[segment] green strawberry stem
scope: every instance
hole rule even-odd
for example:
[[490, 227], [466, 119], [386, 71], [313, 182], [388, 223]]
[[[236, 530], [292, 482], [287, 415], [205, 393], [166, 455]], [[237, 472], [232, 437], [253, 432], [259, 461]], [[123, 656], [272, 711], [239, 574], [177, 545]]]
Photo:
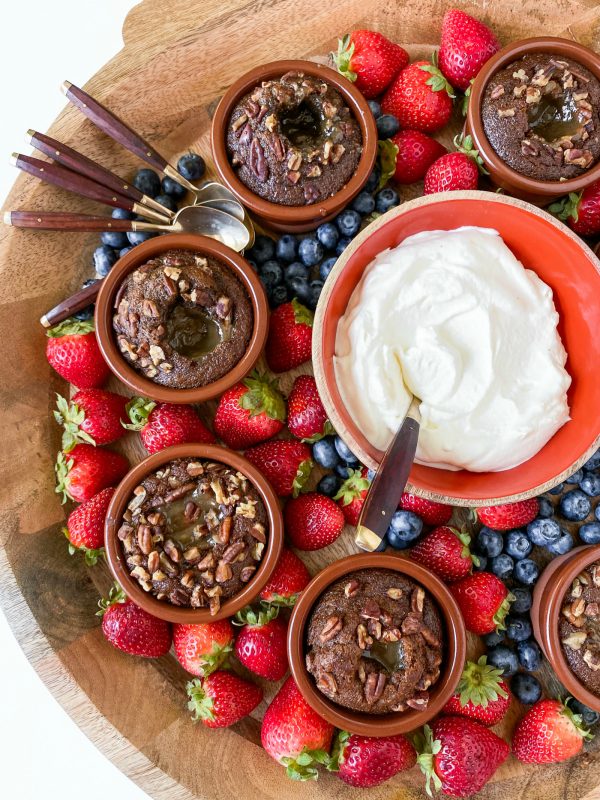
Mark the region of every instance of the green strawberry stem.
[[69, 538], [69, 533], [67, 528], [63, 526], [62, 531], [68, 541], [68, 551], [70, 555], [75, 555], [76, 553], [80, 553], [84, 555], [84, 560], [87, 567], [96, 566], [99, 558], [105, 557], [105, 551], [103, 547], [95, 549], [89, 548], [82, 545], [78, 547], [71, 542]]
[[344, 730], [339, 730], [333, 744], [329, 762], [326, 766], [328, 771], [337, 772], [344, 761], [344, 753], [346, 745], [350, 737], [350, 733]]
[[563, 715], [567, 717], [576, 729], [577, 733], [585, 740], [590, 740], [594, 738], [594, 736], [591, 732], [585, 725], [583, 722], [583, 718], [581, 714], [576, 714], [568, 705], [572, 700], [574, 698], [568, 697], [564, 702], [559, 698], [560, 702], [563, 702], [563, 708], [561, 712]]
[[378, 190], [382, 189], [388, 182], [395, 172], [396, 166], [396, 160], [399, 150], [398, 146], [390, 139], [378, 140], [378, 161], [380, 169], [380, 177], [378, 185]]
[[331, 52], [331, 56], [338, 72], [352, 82], [355, 82], [357, 78], [357, 73], [352, 70], [351, 65], [351, 60], [355, 49], [354, 45], [350, 40], [350, 34], [345, 34], [342, 38], [338, 40], [338, 48], [337, 52]]
[[493, 617], [496, 632], [506, 629], [505, 620], [510, 608], [510, 606], [515, 599], [515, 596], [509, 592], [500, 605]]
[[572, 218], [574, 222], [578, 222], [579, 210], [579, 204], [581, 199], [582, 193], [571, 192], [568, 195], [553, 203], [548, 207], [548, 211], [563, 221]]
[[299, 465], [294, 479], [292, 485], [293, 497], [297, 497], [299, 493], [305, 489], [305, 486], [314, 465], [314, 463], [311, 458], [303, 460]]
[[368, 478], [362, 476], [362, 470], [350, 470], [349, 476], [343, 483], [333, 499], [336, 500], [342, 500], [342, 505], [349, 505], [355, 499], [360, 496], [362, 492], [368, 490], [370, 485]]
[[486, 708], [490, 701], [495, 701], [500, 697], [505, 699], [509, 696], [500, 684], [503, 671], [487, 664], [487, 659], [484, 654], [477, 662], [467, 661], [457, 688], [460, 703], [463, 707], [469, 703]]
[[57, 481], [55, 492], [62, 495], [61, 504], [66, 503], [67, 499], [73, 499], [68, 489], [67, 482], [69, 473], [74, 463], [73, 459], [67, 459], [63, 452], [59, 452], [57, 458], [55, 465], [55, 470]]
[[226, 669], [230, 668], [229, 656], [231, 655], [233, 647], [231, 641], [223, 645], [214, 642], [209, 653], [201, 655], [199, 667], [203, 678], [207, 677], [218, 669]]
[[489, 172], [485, 166], [478, 150], [473, 147], [473, 138], [469, 135], [457, 134], [453, 140], [458, 152], [462, 153], [472, 160], [477, 166], [480, 173], [485, 175], [489, 175]]
[[313, 312], [303, 305], [294, 297], [291, 302], [294, 313], [295, 324], [305, 324], [310, 327], [313, 327], [314, 317]]
[[107, 598], [102, 598], [98, 601], [99, 611], [95, 612], [97, 616], [102, 617], [110, 606], [126, 602], [127, 598], [121, 587], [115, 582], [110, 590]]
[[327, 436], [335, 435], [335, 430], [332, 425], [330, 421], [326, 418], [323, 428], [322, 432], [313, 434], [311, 437], [306, 437], [302, 439], [303, 442], [312, 444], [318, 441]]
[[141, 431], [147, 423], [150, 414], [156, 406], [155, 402], [147, 398], [141, 397], [133, 397], [126, 406], [126, 412], [131, 422], [128, 424], [122, 422], [123, 427], [128, 430]]
[[69, 335], [83, 335], [94, 331], [94, 325], [92, 320], [79, 321], [73, 318], [69, 318], [46, 331], [46, 335], [51, 338], [58, 338]]
[[192, 713], [192, 721], [197, 722], [203, 720], [213, 721], [216, 718], [213, 711], [214, 707], [213, 699], [207, 695], [203, 688], [201, 680], [195, 679], [187, 683], [186, 688], [189, 699], [187, 706]]
[[239, 398], [239, 404], [241, 408], [250, 412], [250, 417], [265, 413], [270, 419], [284, 421], [286, 414], [286, 408], [283, 396], [279, 390], [279, 383], [274, 379], [270, 379], [254, 370], [249, 376], [245, 378], [244, 383], [248, 390]]
[[433, 791], [440, 791], [443, 783], [435, 771], [434, 760], [434, 756], [440, 752], [442, 743], [438, 740], [434, 740], [431, 728], [427, 725], [425, 725], [422, 732], [415, 734], [413, 741], [418, 754], [417, 760], [417, 764], [425, 776], [427, 794], [431, 797], [433, 796], [431, 784], [433, 783]]
[[472, 91], [472, 87], [474, 79], [471, 79], [470, 82], [469, 87], [464, 91], [464, 95], [462, 101], [461, 108], [462, 116], [466, 116], [471, 95]]
[[279, 594], [274, 594], [269, 601], [262, 601], [262, 605], [266, 607], [274, 606], [279, 607], [293, 607], [295, 604], [300, 593], [295, 593], [288, 596], [284, 596]]
[[438, 61], [437, 50], [432, 55], [431, 64], [425, 64], [419, 65], [419, 69], [430, 74], [432, 76], [427, 80], [426, 84], [431, 87], [433, 91], [445, 91], [452, 100], [456, 97], [454, 88], [445, 77], [440, 70], [438, 66]]
[[74, 448], [78, 443], [83, 442], [95, 445], [96, 443], [92, 436], [79, 428], [85, 419], [85, 411], [74, 403], [70, 403], [63, 397], [57, 393], [57, 410], [53, 412], [54, 417], [57, 423], [63, 426], [64, 430], [62, 438], [62, 448], [63, 452], [68, 452]]
[[247, 625], [251, 627], [261, 627], [277, 617], [279, 612], [279, 607], [271, 604], [261, 603], [261, 608], [257, 611], [249, 605], [237, 612], [232, 622], [236, 625]]
[[286, 767], [286, 773], [289, 778], [300, 781], [315, 780], [318, 778], [318, 771], [315, 764], [320, 764], [327, 767], [330, 762], [330, 756], [325, 750], [311, 750], [305, 747], [296, 757], [282, 757], [279, 762]]
[[458, 529], [452, 527], [452, 529], [463, 545], [461, 556], [464, 558], [469, 558], [475, 566], [479, 566], [480, 561], [478, 557], [470, 551], [471, 537], [466, 528]]

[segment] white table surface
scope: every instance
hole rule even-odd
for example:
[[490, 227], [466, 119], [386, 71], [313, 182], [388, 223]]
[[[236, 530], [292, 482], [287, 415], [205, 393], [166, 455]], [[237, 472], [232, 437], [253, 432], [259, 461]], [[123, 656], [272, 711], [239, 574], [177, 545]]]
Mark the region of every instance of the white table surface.
[[[128, 10], [136, 4], [133, 0], [5, 0], [0, 5], [0, 71], [3, 87], [3, 111], [0, 123], [0, 197], [3, 201], [17, 171], [7, 162], [12, 151], [30, 153], [23, 135], [30, 127], [44, 132], [65, 104], [59, 86], [65, 78], [81, 86], [122, 47], [121, 27]], [[107, 800], [147, 800], [147, 795], [124, 776], [92, 745], [55, 701], [27, 661], [12, 635], [4, 616], [0, 613], [0, 684], [3, 688], [0, 705], [0, 763], [2, 770], [2, 787], [0, 795], [8, 800]]]

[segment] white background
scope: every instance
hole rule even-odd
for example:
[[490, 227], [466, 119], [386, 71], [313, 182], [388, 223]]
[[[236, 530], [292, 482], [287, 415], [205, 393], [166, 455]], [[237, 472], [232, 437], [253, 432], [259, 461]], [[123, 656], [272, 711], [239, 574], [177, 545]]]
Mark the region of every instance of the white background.
[[[17, 171], [7, 162], [12, 151], [30, 153], [24, 142], [24, 134], [30, 127], [44, 132], [65, 104], [58, 87], [66, 79], [81, 86], [122, 47], [121, 28], [127, 12], [136, 3], [131, 0], [6, 0], [0, 4], [0, 71], [3, 87], [3, 106], [0, 125], [0, 202], [4, 199]], [[0, 739], [1, 797], [13, 800], [108, 800], [147, 800], [147, 796], [97, 751], [54, 700], [28, 663], [13, 637], [5, 619], [0, 611]]]

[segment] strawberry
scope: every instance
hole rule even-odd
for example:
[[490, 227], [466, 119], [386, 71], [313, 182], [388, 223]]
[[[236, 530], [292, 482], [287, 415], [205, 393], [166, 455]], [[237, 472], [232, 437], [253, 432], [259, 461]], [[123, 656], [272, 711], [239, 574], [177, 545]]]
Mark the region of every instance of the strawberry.
[[443, 76], [434, 62], [419, 61], [411, 64], [399, 72], [384, 96], [381, 105], [383, 113], [397, 117], [402, 128], [413, 129], [428, 133], [438, 130], [447, 124], [452, 114], [453, 89]]
[[239, 661], [248, 669], [259, 676], [271, 681], [280, 681], [288, 670], [287, 643], [287, 624], [277, 617], [280, 608], [272, 606], [256, 612], [251, 607], [247, 607], [236, 614], [236, 621], [244, 625], [236, 638], [235, 647], [235, 654]]
[[298, 441], [276, 440], [260, 444], [246, 451], [244, 456], [257, 467], [270, 482], [277, 493], [280, 497], [297, 496], [304, 486], [309, 477], [314, 465], [310, 448], [305, 444]]
[[367, 478], [368, 470], [364, 466], [361, 470], [351, 470], [347, 479], [343, 482], [334, 499], [342, 510], [346, 523], [356, 526], [358, 522], [364, 502], [368, 492], [371, 481]]
[[368, 30], [356, 30], [338, 40], [338, 53], [330, 53], [339, 72], [353, 82], [366, 98], [374, 98], [382, 93], [401, 69], [407, 66], [409, 59], [407, 52], [400, 46], [392, 42], [380, 33]]
[[494, 34], [486, 25], [460, 10], [456, 9], [449, 9], [445, 14], [442, 21], [441, 41], [438, 56], [439, 65], [442, 72], [452, 85], [464, 91], [469, 87], [471, 81], [477, 74], [485, 62], [500, 49], [500, 43]]
[[418, 515], [427, 525], [444, 525], [449, 522], [453, 511], [452, 506], [436, 502], [419, 496], [414, 494], [404, 492], [400, 501], [399, 507], [404, 510], [411, 511]]
[[166, 654], [170, 650], [172, 639], [172, 633], [170, 624], [153, 616], [126, 598], [121, 589], [115, 584], [110, 593], [108, 599], [100, 601], [100, 610], [97, 615], [102, 616], [102, 630], [107, 640], [115, 647], [129, 654], [149, 658], [156, 658]]
[[424, 194], [428, 194], [449, 191], [477, 189], [478, 185], [480, 172], [484, 174], [488, 174], [484, 166], [478, 150], [474, 149], [471, 136], [456, 137], [454, 141], [457, 151], [445, 154], [439, 158], [430, 166], [425, 175], [424, 182]]
[[508, 530], [521, 527], [527, 524], [537, 517], [539, 510], [539, 502], [537, 498], [531, 498], [529, 499], [512, 503], [494, 506], [476, 508], [475, 511], [477, 517], [482, 524], [495, 530]]
[[84, 443], [76, 445], [69, 453], [59, 452], [55, 466], [57, 481], [56, 493], [62, 494], [63, 504], [69, 498], [78, 502], [83, 502], [90, 499], [101, 490], [117, 483], [121, 480], [129, 469], [129, 465], [126, 458], [120, 454], [106, 449], [100, 448]]
[[283, 429], [286, 412], [285, 400], [279, 390], [277, 383], [255, 372], [226, 391], [220, 398], [214, 421], [214, 428], [217, 435], [232, 449], [240, 449], [252, 446], [275, 436]]
[[505, 628], [504, 621], [513, 598], [499, 578], [488, 572], [477, 572], [449, 585], [450, 590], [458, 604], [464, 619], [466, 628], [474, 633], [481, 635]]
[[512, 695], [506, 683], [501, 680], [502, 671], [487, 664], [486, 656], [481, 656], [477, 662], [467, 661], [456, 691], [442, 709], [442, 714], [464, 716], [481, 723], [487, 727], [497, 724], [504, 718], [510, 705]]
[[270, 756], [285, 767], [289, 777], [298, 780], [316, 779], [318, 775], [315, 764], [326, 764], [330, 762], [329, 750], [334, 732], [334, 727], [318, 715], [309, 705], [300, 692], [292, 677], [289, 677], [282, 686], [265, 713], [261, 729], [261, 738], [262, 746]]
[[600, 234], [600, 181], [595, 181], [588, 186], [580, 193], [571, 193], [566, 197], [557, 202], [550, 205], [548, 210], [562, 220], [566, 221], [569, 226], [580, 236], [595, 236]]
[[581, 715], [575, 713], [565, 704], [553, 699], [545, 699], [539, 701], [532, 706], [518, 724], [513, 736], [512, 747], [514, 755], [521, 761], [525, 763], [543, 764], [560, 762], [577, 755], [583, 748], [584, 740], [593, 738], [583, 724]]
[[110, 371], [99, 349], [94, 331], [94, 327], [92, 321], [79, 321], [72, 319], [68, 319], [47, 331], [48, 341], [46, 347], [46, 356], [49, 363], [63, 378], [81, 389], [97, 388], [103, 385], [108, 379]]
[[312, 312], [295, 299], [279, 306], [271, 313], [269, 332], [266, 345], [265, 354], [268, 366], [272, 371], [277, 373], [289, 370], [302, 364], [311, 358], [312, 330], [314, 316]]
[[129, 430], [139, 431], [143, 445], [149, 453], [154, 453], [171, 446], [187, 443], [196, 443], [211, 444], [216, 441], [214, 436], [199, 417], [194, 407], [190, 405], [165, 403], [159, 404], [142, 397], [134, 397], [127, 405], [127, 413], [131, 423], [123, 426]]
[[299, 594], [310, 581], [310, 573], [299, 557], [291, 550], [284, 548], [273, 573], [260, 594], [260, 599], [267, 603], [282, 606], [293, 606]]
[[125, 433], [122, 423], [126, 418], [125, 408], [129, 399], [122, 395], [100, 389], [81, 389], [73, 395], [70, 403], [57, 393], [57, 409], [54, 413], [55, 420], [64, 428], [62, 443], [63, 452], [68, 452], [80, 442], [86, 442], [93, 445], [105, 445], [122, 437]]
[[434, 161], [448, 151], [442, 144], [418, 130], [402, 130], [390, 139], [397, 148], [395, 167], [393, 178], [398, 184], [411, 184], [423, 179], [428, 169]]
[[338, 766], [338, 777], [346, 783], [354, 787], [367, 788], [378, 786], [400, 772], [412, 768], [416, 762], [416, 751], [408, 739], [401, 735], [370, 737], [355, 734], [351, 735], [345, 731], [339, 731], [334, 749], [333, 764], [327, 768], [335, 770]]
[[288, 428], [293, 435], [306, 441], [313, 442], [334, 432], [318, 393], [316, 382], [314, 376], [300, 375], [295, 380], [288, 398]]
[[86, 563], [91, 566], [95, 564], [99, 556], [103, 552], [105, 519], [110, 502], [114, 494], [115, 488], [109, 487], [102, 490], [80, 505], [72, 511], [67, 520], [67, 527], [64, 531], [69, 543], [69, 550], [72, 554], [76, 551], [84, 552]]
[[335, 541], [342, 532], [345, 521], [343, 512], [331, 498], [315, 492], [310, 492], [289, 500], [284, 509], [284, 519], [286, 531], [292, 544], [300, 550], [317, 550], [329, 545]]
[[189, 698], [188, 707], [193, 713], [193, 721], [200, 721], [208, 728], [219, 728], [231, 726], [252, 712], [261, 701], [263, 693], [260, 687], [230, 672], [221, 670], [211, 674], [203, 680], [195, 679], [187, 683], [187, 690]]
[[464, 577], [470, 573], [473, 563], [478, 564], [477, 556], [472, 555], [469, 548], [470, 538], [469, 534], [447, 526], [442, 526], [436, 528], [419, 541], [412, 549], [409, 554], [409, 558], [423, 565], [436, 574], [445, 582], [452, 582]]
[[435, 789], [455, 797], [470, 797], [481, 789], [489, 780], [497, 769], [507, 758], [510, 750], [509, 745], [489, 729], [466, 717], [448, 716], [435, 719], [430, 727], [425, 725], [422, 734], [417, 734], [416, 743], [419, 754], [417, 762], [425, 776], [427, 793], [431, 796], [431, 782]]
[[197, 676], [205, 677], [223, 666], [228, 666], [228, 657], [232, 650], [234, 637], [233, 629], [229, 620], [222, 620], [213, 622], [193, 624], [173, 624], [173, 641], [175, 654], [180, 664], [190, 673]]

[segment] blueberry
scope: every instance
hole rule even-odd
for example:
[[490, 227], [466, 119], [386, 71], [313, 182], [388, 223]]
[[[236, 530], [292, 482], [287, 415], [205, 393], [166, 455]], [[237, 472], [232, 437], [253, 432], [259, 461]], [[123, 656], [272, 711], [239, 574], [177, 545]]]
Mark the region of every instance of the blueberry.
[[522, 614], [526, 613], [531, 609], [532, 603], [532, 595], [530, 590], [525, 587], [513, 587], [512, 592], [514, 599], [511, 605], [511, 611]]
[[581, 715], [584, 723], [588, 727], [596, 724], [600, 719], [600, 713], [596, 712], [575, 699], [570, 700], [570, 707], [575, 714]]
[[511, 690], [519, 702], [526, 705], [531, 705], [540, 700], [542, 693], [542, 688], [540, 683], [534, 676], [526, 674], [519, 673], [512, 678], [511, 683]]
[[346, 480], [351, 474], [353, 467], [340, 461], [334, 468], [337, 475], [343, 479], [341, 480]]
[[530, 621], [527, 617], [509, 614], [506, 619], [506, 630], [508, 638], [518, 642], [522, 642], [528, 639], [532, 636], [532, 626]]
[[559, 511], [564, 518], [570, 521], [582, 521], [589, 515], [592, 509], [591, 502], [588, 496], [580, 490], [576, 489], [568, 492], [562, 496], [559, 502]]
[[335, 254], [339, 257], [347, 246], [351, 243], [351, 239], [347, 237], [341, 237], [338, 242], [335, 248]]
[[162, 180], [162, 194], [168, 195], [176, 200], [181, 200], [186, 195], [187, 191], [182, 185], [169, 176], [165, 176]]
[[111, 247], [103, 245], [97, 248], [96, 248], [93, 254], [93, 262], [96, 273], [99, 277], [105, 277], [116, 262], [118, 258], [117, 252]]
[[289, 301], [290, 297], [287, 286], [280, 284], [275, 286], [270, 290], [269, 297], [272, 307], [276, 307], [283, 304]]
[[565, 483], [570, 484], [579, 484], [583, 476], [583, 471], [584, 470], [580, 469], [575, 472], [571, 474], [568, 478], [565, 479]]
[[293, 277], [285, 282], [292, 296], [297, 298], [302, 304], [308, 306], [312, 299], [312, 291], [309, 283], [307, 279], [303, 277]]
[[505, 641], [506, 638], [505, 631], [493, 631], [490, 633], [486, 634], [482, 637], [485, 644], [487, 648], [495, 647], [499, 644]]
[[262, 235], [257, 235], [254, 244], [248, 254], [248, 256], [258, 264], [262, 264], [266, 261], [273, 259], [275, 254], [275, 244], [272, 238]]
[[600, 466], [600, 450], [599, 448], [583, 466], [583, 469], [589, 471], [596, 469]]
[[317, 279], [310, 282], [310, 290], [311, 294], [307, 304], [309, 308], [314, 311], [316, 308], [324, 284], [322, 280]]
[[400, 201], [398, 193], [394, 190], [388, 187], [383, 189], [376, 194], [376, 211], [380, 213], [384, 213], [396, 206], [398, 206]]
[[281, 283], [283, 279], [283, 270], [280, 264], [274, 260], [269, 260], [260, 265], [258, 271], [259, 277], [267, 289], [275, 286]]
[[548, 545], [546, 549], [553, 555], [563, 555], [571, 550], [575, 544], [572, 536], [567, 530], [563, 530], [559, 539]]
[[341, 234], [345, 237], [351, 238], [358, 233], [361, 223], [361, 215], [356, 211], [351, 209], [347, 209], [340, 213], [336, 219], [336, 223]]
[[326, 280], [334, 266], [337, 260], [337, 257], [331, 257], [324, 260], [321, 264], [319, 269], [319, 273], [321, 280], [326, 281]]
[[119, 258], [123, 257], [125, 255], [133, 249], [133, 246], [129, 245], [130, 246], [123, 247], [119, 252]]
[[526, 535], [521, 530], [514, 530], [506, 533], [504, 537], [504, 550], [506, 554], [517, 560], [524, 558], [529, 555], [533, 548], [533, 545]]
[[487, 570], [488, 564], [488, 560], [486, 556], [481, 554], [477, 554], [478, 563], [473, 562], [473, 572], [482, 572]]
[[548, 490], [548, 494], [557, 495], [562, 493], [564, 487], [564, 483], [559, 483], [561, 484], [558, 484], [554, 487], [552, 489]]
[[136, 216], [133, 212], [126, 209], [114, 208], [111, 213], [111, 216], [116, 219], [134, 220]]
[[333, 497], [337, 492], [341, 485], [341, 481], [338, 476], [332, 474], [328, 474], [323, 476], [317, 485], [317, 491], [329, 497]]
[[127, 236], [125, 232], [111, 231], [104, 231], [100, 237], [102, 244], [114, 249], [119, 250], [127, 246], [128, 242]]
[[298, 243], [294, 235], [288, 234], [283, 234], [277, 241], [275, 247], [275, 254], [278, 259], [285, 262], [290, 263], [296, 259]]
[[373, 193], [377, 190], [380, 178], [380, 172], [377, 166], [371, 173], [366, 183], [365, 182], [364, 190], [368, 192]]
[[407, 549], [418, 538], [422, 531], [423, 527], [423, 522], [417, 515], [412, 512], [403, 510], [399, 510], [393, 514], [387, 532], [388, 541], [393, 548], [398, 549]]
[[380, 103], [375, 100], [369, 100], [368, 103], [369, 107], [372, 111], [373, 115], [376, 119], [380, 116], [382, 112]]
[[316, 464], [328, 469], [333, 469], [340, 461], [340, 456], [334, 444], [334, 437], [330, 436], [326, 436], [313, 444], [312, 449], [312, 457]]
[[590, 472], [586, 472], [580, 483], [580, 489], [586, 494], [591, 497], [596, 497], [600, 495], [600, 475]]
[[383, 114], [376, 119], [377, 130], [379, 139], [388, 139], [394, 136], [400, 130], [400, 124], [398, 119], [394, 116], [390, 114]]
[[300, 262], [296, 261], [292, 263], [284, 266], [284, 280], [287, 282], [294, 278], [302, 278], [308, 281], [310, 272], [310, 268]]
[[487, 655], [487, 663], [494, 667], [503, 670], [503, 678], [510, 677], [516, 673], [518, 669], [518, 661], [516, 653], [504, 644], [500, 644], [495, 647], [489, 649]]
[[151, 238], [154, 238], [157, 234], [151, 231], [131, 231], [127, 233], [127, 238], [130, 244], [133, 246], [137, 245]]
[[539, 504], [538, 517], [543, 518], [548, 518], [552, 517], [554, 512], [554, 508], [551, 502], [545, 497], [539, 497], [538, 500]]
[[502, 534], [485, 526], [479, 531], [475, 544], [475, 552], [486, 556], [489, 558], [493, 558], [499, 555], [502, 551], [504, 542]]
[[590, 523], [586, 523], [579, 528], [579, 538], [586, 544], [596, 544], [600, 543], [600, 522], [594, 522]]
[[352, 203], [352, 208], [362, 216], [366, 216], [374, 211], [375, 207], [375, 201], [373, 197], [370, 193], [363, 191], [355, 197]]
[[561, 534], [561, 529], [559, 524], [553, 519], [543, 519], [537, 518], [527, 525], [527, 536], [533, 544], [544, 547], [560, 538]]
[[335, 435], [334, 440], [335, 447], [341, 459], [348, 464], [352, 464], [353, 465], [359, 463], [357, 458], [346, 444], [341, 437]]
[[323, 259], [324, 254], [323, 245], [312, 235], [301, 240], [298, 247], [298, 254], [302, 263], [309, 267], [316, 265]]
[[160, 193], [161, 187], [161, 182], [159, 176], [153, 169], [143, 168], [137, 172], [133, 180], [133, 185], [144, 194], [152, 198], [156, 197]]
[[600, 521], [600, 502], [596, 507], [594, 511], [594, 515], [596, 519], [596, 520]]
[[178, 210], [178, 206], [174, 198], [166, 194], [160, 194], [156, 196], [155, 200], [163, 206], [173, 212], [175, 212]]
[[177, 170], [187, 181], [195, 181], [200, 179], [205, 173], [206, 167], [204, 159], [198, 154], [191, 152], [184, 155], [177, 161]]
[[521, 583], [527, 586], [533, 585], [537, 582], [540, 572], [538, 565], [531, 559], [526, 558], [516, 562], [514, 570], [514, 578]]
[[326, 250], [334, 250], [339, 240], [340, 236], [339, 231], [335, 224], [330, 222], [321, 224], [316, 230], [316, 236], [319, 241]]
[[542, 653], [540, 647], [534, 639], [528, 639], [523, 641], [519, 641], [516, 648], [519, 661], [522, 667], [529, 672], [540, 670], [542, 663]]
[[504, 581], [511, 577], [515, 566], [513, 558], [509, 555], [503, 553], [491, 559], [490, 564], [490, 568], [491, 572]]

